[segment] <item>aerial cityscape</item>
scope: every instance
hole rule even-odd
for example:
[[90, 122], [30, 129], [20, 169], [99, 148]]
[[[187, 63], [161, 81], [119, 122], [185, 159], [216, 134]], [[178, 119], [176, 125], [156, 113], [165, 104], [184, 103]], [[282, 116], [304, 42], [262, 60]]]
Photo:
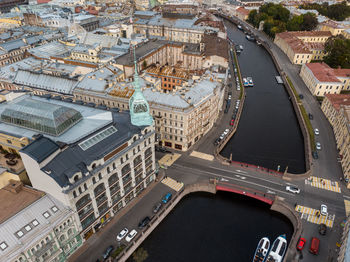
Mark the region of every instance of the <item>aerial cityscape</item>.
[[350, 262], [350, 1], [295, 0], [0, 0], [0, 262], [124, 262], [226, 262]]

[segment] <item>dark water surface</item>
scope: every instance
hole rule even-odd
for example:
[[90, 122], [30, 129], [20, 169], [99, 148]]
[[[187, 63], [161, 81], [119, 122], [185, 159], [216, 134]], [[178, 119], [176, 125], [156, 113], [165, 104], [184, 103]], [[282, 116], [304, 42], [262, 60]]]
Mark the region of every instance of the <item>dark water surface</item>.
[[253, 77], [254, 84], [254, 88], [246, 88], [246, 98], [243, 111], [237, 131], [233, 137], [227, 144], [221, 153], [225, 157], [229, 158], [232, 152], [232, 160], [253, 164], [276, 170], [280, 164], [280, 170], [284, 171], [287, 166], [290, 173], [301, 173], [305, 172], [305, 165], [303, 137], [291, 102], [287, 93], [283, 85], [277, 84], [275, 76], [279, 75], [269, 54], [264, 48], [259, 46], [254, 42], [248, 41], [245, 37], [244, 33], [236, 28], [233, 24], [226, 22], [228, 37], [236, 43], [244, 46], [244, 51], [238, 56], [242, 77], [249, 76]]
[[215, 195], [208, 193], [198, 193], [192, 194], [184, 198], [168, 216], [151, 234], [141, 246], [148, 252], [149, 256], [146, 262], [180, 262], [184, 261], [189, 262], [250, 262], [260, 238], [267, 236], [272, 241], [281, 234], [286, 233], [288, 242], [293, 234], [293, 228], [290, 222], [283, 216], [278, 213], [269, 210], [269, 205], [262, 202], [239, 195], [226, 192], [219, 192]]

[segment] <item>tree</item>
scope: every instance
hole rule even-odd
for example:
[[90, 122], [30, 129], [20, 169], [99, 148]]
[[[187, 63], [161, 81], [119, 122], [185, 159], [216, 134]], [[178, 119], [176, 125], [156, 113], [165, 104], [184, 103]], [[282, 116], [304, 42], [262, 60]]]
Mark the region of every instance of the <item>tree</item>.
[[251, 12], [250, 10], [247, 21], [256, 27], [257, 26], [256, 23], [256, 18], [258, 13], [257, 10], [252, 10]]
[[309, 12], [307, 13], [302, 15], [303, 19], [301, 20], [303, 20], [301, 24], [301, 30], [306, 31], [311, 31], [315, 29], [318, 24], [318, 21], [316, 17], [313, 13], [309, 13]]
[[297, 16], [294, 16], [287, 22], [286, 27], [288, 31], [299, 31], [301, 30], [301, 26], [303, 22], [303, 16], [301, 15]]
[[138, 248], [132, 255], [134, 261], [137, 262], [141, 262], [145, 261], [148, 257], [148, 252], [144, 249], [141, 247], [142, 248]]
[[325, 50], [328, 54], [324, 57], [324, 61], [330, 66], [334, 68], [338, 67], [350, 69], [350, 39], [345, 39], [345, 37], [341, 35], [337, 35], [339, 36], [334, 36], [329, 38], [326, 42], [325, 46]]

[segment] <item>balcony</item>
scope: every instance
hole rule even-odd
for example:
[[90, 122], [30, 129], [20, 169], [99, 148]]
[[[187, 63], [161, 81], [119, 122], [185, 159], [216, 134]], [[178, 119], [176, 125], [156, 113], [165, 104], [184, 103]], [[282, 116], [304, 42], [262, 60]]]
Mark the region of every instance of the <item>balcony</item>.
[[[53, 246], [54, 242], [53, 240], [50, 240], [44, 244], [40, 249], [35, 251], [33, 254], [38, 258], [40, 257]], [[56, 253], [57, 251], [59, 249], [56, 249]]]

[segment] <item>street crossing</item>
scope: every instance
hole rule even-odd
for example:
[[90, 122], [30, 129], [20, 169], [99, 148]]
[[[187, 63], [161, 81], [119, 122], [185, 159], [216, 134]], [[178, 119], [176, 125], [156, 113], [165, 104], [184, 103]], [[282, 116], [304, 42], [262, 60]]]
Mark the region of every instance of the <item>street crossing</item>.
[[320, 210], [315, 209], [299, 205], [298, 204], [295, 208], [295, 210], [301, 214], [301, 218], [306, 220], [309, 222], [316, 224], [324, 224], [328, 227], [332, 228], [334, 223], [335, 217], [335, 215], [328, 214], [327, 216], [324, 216], [320, 214]]
[[338, 182], [332, 181], [327, 179], [311, 176], [309, 178], [305, 179], [305, 184], [308, 185], [322, 189], [323, 189], [339, 193], [341, 193], [341, 190], [339, 186]]
[[165, 177], [167, 178], [164, 178], [161, 182], [174, 190], [178, 192], [183, 187], [184, 183], [182, 182], [178, 182], [175, 180], [169, 177]]

